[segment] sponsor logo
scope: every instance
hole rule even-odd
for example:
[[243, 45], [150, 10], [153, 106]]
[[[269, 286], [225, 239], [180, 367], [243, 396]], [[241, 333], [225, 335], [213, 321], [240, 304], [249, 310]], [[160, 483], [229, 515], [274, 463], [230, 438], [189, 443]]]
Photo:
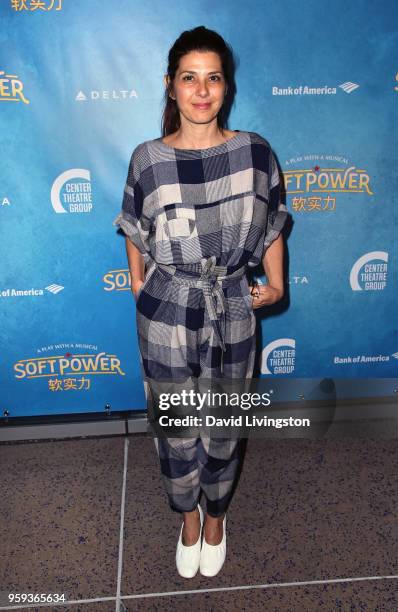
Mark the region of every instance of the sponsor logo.
[[351, 82], [347, 82], [340, 85], [339, 86], [342, 90], [349, 94], [350, 93], [356, 89], [359, 88], [359, 85]]
[[54, 284], [47, 286], [45, 289], [50, 292], [54, 294], [56, 294], [63, 290], [64, 288], [63, 286], [59, 285], [58, 285], [54, 283]]
[[40, 356], [17, 360], [13, 367], [16, 380], [44, 379], [48, 385], [48, 390], [53, 392], [70, 390], [81, 391], [90, 390], [93, 376], [104, 375], [125, 376], [125, 372], [122, 370], [120, 360], [117, 355], [99, 351], [96, 345], [81, 343], [61, 343], [38, 348], [37, 352]]
[[54, 283], [43, 288], [35, 288], [23, 289], [9, 288], [0, 290], [0, 298], [28, 297], [35, 296], [33, 297], [41, 296], [45, 295], [45, 291], [48, 291], [49, 293], [56, 294], [63, 290], [65, 288], [62, 286]]
[[53, 208], [56, 213], [87, 213], [91, 212], [93, 207], [91, 185], [90, 170], [76, 168], [65, 171], [56, 178], [51, 189], [51, 201]]
[[293, 372], [295, 367], [295, 339], [289, 338], [280, 338], [269, 343], [262, 351], [261, 366], [261, 374], [289, 374]]
[[54, 10], [58, 11], [62, 9], [62, 0], [46, 0], [48, 1], [40, 0], [10, 0], [11, 8], [18, 12], [23, 11], [49, 11]]
[[276, 86], [272, 86], [272, 95], [277, 96], [290, 96], [313, 95], [336, 95], [339, 89], [349, 94], [360, 87], [358, 84], [351, 82], [346, 82], [336, 86], [329, 86], [325, 85], [321, 87], [311, 87], [307, 85], [301, 85], [296, 87], [290, 86], [281, 88]]
[[388, 253], [383, 251], [372, 251], [364, 254], [355, 262], [351, 269], [349, 279], [352, 291], [381, 291], [385, 289], [387, 283], [388, 263]]
[[[347, 158], [337, 155], [315, 154], [309, 154], [285, 160], [287, 168], [283, 173], [286, 192], [291, 198], [291, 206], [294, 212], [326, 212], [335, 210], [337, 199], [342, 194], [366, 194], [373, 197], [373, 192], [370, 185], [370, 177], [367, 171], [349, 163]], [[315, 162], [314, 166], [310, 167], [290, 169], [289, 167], [308, 163]], [[342, 167], [337, 166], [344, 163]]]
[[288, 280], [288, 284], [301, 285], [307, 285], [309, 284], [309, 280], [307, 276], [293, 276]]
[[25, 104], [29, 104], [30, 102], [25, 96], [23, 90], [23, 84], [17, 75], [9, 74], [5, 73], [5, 71], [0, 71], [0, 101], [15, 102], [21, 102], [21, 101]]
[[333, 363], [336, 365], [354, 364], [361, 363], [369, 363], [386, 362], [390, 361], [390, 357], [398, 358], [398, 354], [396, 353], [391, 356], [387, 354], [371, 355], [358, 355], [338, 356], [334, 356]]
[[136, 90], [132, 89], [130, 90], [92, 90], [86, 93], [79, 91], [75, 97], [75, 101], [80, 102], [94, 101], [103, 100], [129, 100], [132, 98], [139, 98]]
[[[308, 276], [306, 276], [292, 275], [287, 281], [288, 284], [293, 285], [308, 285], [310, 281]], [[265, 277], [263, 280], [260, 276], [252, 279], [257, 281], [258, 285], [263, 285], [265, 281]], [[117, 272], [119, 271], [115, 271], [113, 272]]]

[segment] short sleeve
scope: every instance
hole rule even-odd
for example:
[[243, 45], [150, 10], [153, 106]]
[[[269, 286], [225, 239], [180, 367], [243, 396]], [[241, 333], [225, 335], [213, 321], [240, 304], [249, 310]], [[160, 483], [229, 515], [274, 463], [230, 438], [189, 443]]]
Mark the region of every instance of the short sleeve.
[[144, 194], [142, 186], [139, 157], [140, 145], [133, 152], [131, 157], [125, 186], [123, 195], [122, 208], [120, 212], [113, 222], [113, 225], [119, 226], [123, 232], [145, 257], [143, 258], [147, 261], [149, 257], [149, 252], [148, 239], [150, 222], [146, 217], [144, 211]]
[[278, 167], [274, 155], [271, 150], [270, 155], [269, 182], [269, 200], [267, 224], [264, 241], [264, 251], [277, 239], [286, 222], [288, 214], [288, 209], [281, 201], [281, 185]]

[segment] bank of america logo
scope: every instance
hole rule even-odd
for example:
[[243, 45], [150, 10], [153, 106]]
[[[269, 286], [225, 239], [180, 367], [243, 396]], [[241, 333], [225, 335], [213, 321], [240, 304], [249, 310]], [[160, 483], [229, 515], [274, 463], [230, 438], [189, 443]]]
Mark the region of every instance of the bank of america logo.
[[352, 82], [346, 82], [338, 86], [342, 89], [347, 93], [350, 93], [356, 89], [359, 88], [359, 85]]
[[54, 294], [56, 294], [64, 289], [64, 286], [62, 286], [55, 284], [48, 285], [50, 286], [45, 287], [45, 289]]
[[397, 352], [393, 354], [392, 353], [392, 357], [395, 357], [393, 358], [398, 359], [398, 352]]
[[85, 101], [88, 99], [82, 91], [79, 91], [79, 92], [76, 96], [75, 100], [78, 101]]

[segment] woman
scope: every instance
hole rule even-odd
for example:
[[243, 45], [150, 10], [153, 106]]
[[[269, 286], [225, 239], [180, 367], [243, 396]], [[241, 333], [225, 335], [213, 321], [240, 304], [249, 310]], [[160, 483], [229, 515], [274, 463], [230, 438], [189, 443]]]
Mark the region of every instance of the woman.
[[[232, 52], [220, 35], [202, 26], [182, 33], [170, 50], [165, 78], [165, 107], [163, 115], [162, 137], [138, 145], [132, 154], [121, 212], [113, 223], [124, 230], [133, 293], [136, 299], [137, 328], [141, 358], [146, 381], [164, 379], [197, 381], [203, 378], [249, 379], [253, 373], [255, 349], [255, 318], [253, 310], [280, 300], [283, 295], [283, 244], [280, 232], [286, 219], [287, 209], [280, 201], [280, 187], [278, 169], [269, 143], [257, 133], [225, 129], [226, 113], [233, 87]], [[162, 436], [154, 439], [171, 508], [184, 516], [177, 546], [176, 563], [179, 575], [190, 578], [199, 571], [206, 576], [216, 576], [224, 563], [226, 551], [226, 515], [240, 458], [238, 442], [202, 436], [188, 439]], [[257, 265], [262, 261], [269, 284], [251, 290], [245, 275], [248, 267]], [[206, 497], [206, 518], [198, 502], [201, 489]]]

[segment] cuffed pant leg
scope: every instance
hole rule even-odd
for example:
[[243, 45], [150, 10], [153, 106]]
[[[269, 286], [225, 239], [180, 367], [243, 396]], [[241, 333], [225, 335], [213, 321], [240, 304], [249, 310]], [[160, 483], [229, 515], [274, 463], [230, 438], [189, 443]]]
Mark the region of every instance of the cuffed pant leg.
[[198, 503], [200, 492], [199, 469], [197, 458], [197, 451], [198, 439], [192, 438], [188, 439], [182, 438], [167, 438], [159, 437], [154, 439], [156, 448], [159, 458], [162, 478], [167, 495], [170, 507], [173, 511], [180, 512], [189, 512], [195, 509]]
[[200, 485], [206, 496], [207, 502], [207, 513], [215, 518], [221, 516], [226, 512], [232, 497], [236, 475], [241, 461], [241, 446], [238, 439], [210, 438], [201, 438], [198, 443], [198, 457]]

